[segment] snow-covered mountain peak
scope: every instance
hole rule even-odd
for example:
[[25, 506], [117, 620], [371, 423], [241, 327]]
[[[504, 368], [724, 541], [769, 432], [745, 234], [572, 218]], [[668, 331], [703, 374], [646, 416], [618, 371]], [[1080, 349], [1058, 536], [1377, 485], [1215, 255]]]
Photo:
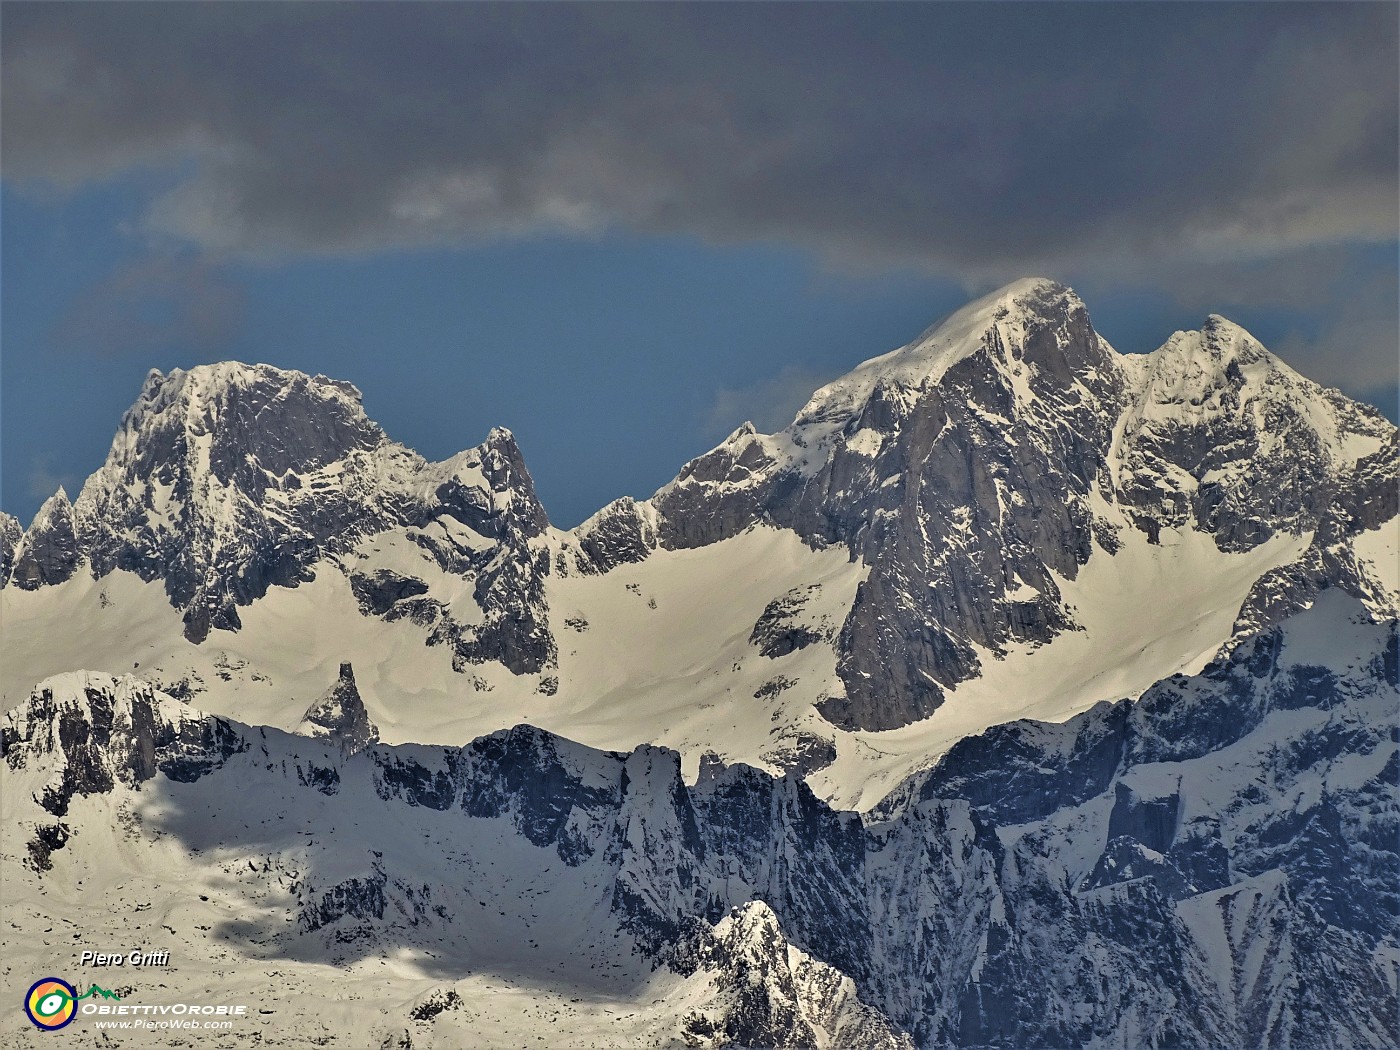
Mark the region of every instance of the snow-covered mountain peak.
[[1110, 462], [1119, 500], [1154, 539], [1160, 528], [1190, 525], [1213, 532], [1222, 550], [1247, 550], [1283, 530], [1298, 536], [1316, 528], [1338, 490], [1349, 487], [1348, 475], [1361, 460], [1378, 455], [1396, 430], [1381, 414], [1303, 376], [1265, 348], [1249, 331], [1220, 315], [1211, 315], [1198, 331], [1176, 331], [1161, 348], [1133, 363], [1131, 401], [1119, 422]]
[[1317, 450], [1340, 469], [1375, 451], [1394, 428], [1378, 414], [1303, 376], [1270, 351], [1244, 327], [1213, 313], [1198, 331], [1177, 331], [1162, 347], [1139, 360], [1135, 378], [1137, 394], [1125, 420], [1124, 433], [1198, 427], [1209, 422], [1250, 430], [1263, 451], [1289, 440], [1299, 429], [1307, 431]]
[[126, 413], [103, 466], [87, 480], [74, 506], [55, 496], [23, 540], [0, 551], [0, 560], [14, 567], [5, 575], [24, 590], [65, 582], [86, 562], [96, 580], [118, 569], [163, 582], [172, 604], [185, 613], [185, 638], [198, 643], [213, 629], [237, 630], [241, 622], [235, 608], [260, 599], [270, 586], [293, 586], [315, 579], [317, 561], [349, 555], [366, 537], [401, 528], [410, 548], [454, 575], [475, 574], [490, 557], [490, 549], [512, 536], [514, 556], [530, 561], [521, 544], [549, 527], [520, 450], [509, 430], [494, 428], [483, 444], [435, 465], [391, 439], [364, 412], [361, 393], [353, 384], [297, 371], [230, 361], [148, 374], [139, 397]]
[[[497, 717], [537, 717], [551, 729], [587, 724], [591, 742], [664, 742], [683, 751], [797, 769], [844, 793], [886, 744], [867, 748], [860, 734], [902, 730], [916, 723], [979, 726], [981, 699], [999, 681], [1043, 714], [1143, 688], [1103, 659], [1088, 673], [1083, 652], [1133, 653], [1133, 674], [1195, 668], [1224, 642], [1252, 635], [1333, 584], [1385, 611], [1400, 602], [1381, 525], [1395, 518], [1395, 429], [1373, 411], [1298, 377], [1241, 328], [1217, 316], [1151, 355], [1123, 359], [1096, 335], [1080, 298], [1055, 282], [1029, 279], [971, 304], [894, 354], [868, 362], [818, 396], [843, 410], [766, 436], [746, 423], [647, 501], [618, 499], [572, 530], [551, 529], [511, 431], [495, 427], [480, 446], [429, 464], [365, 420], [357, 389], [324, 378], [237, 362], [151, 376], [108, 465], [85, 488], [77, 510], [23, 539], [0, 518], [0, 560], [17, 592], [73, 583], [64, 593], [5, 596], [24, 609], [62, 608], [53, 618], [98, 626], [144, 582], [159, 581], [184, 627], [152, 626], [140, 667], [156, 666], [178, 695], [219, 694], [211, 709], [241, 717], [251, 702], [269, 722], [291, 729], [332, 680], [337, 661], [354, 654], [367, 708], [389, 739], [440, 739], [461, 723], [489, 731]], [[91, 648], [79, 629], [61, 646], [40, 623], [35, 613], [31, 660], [12, 660], [6, 689], [23, 689]], [[1146, 632], [1113, 578], [1146, 575], [1165, 606], [1208, 609], [1210, 619]], [[1029, 691], [1007, 674], [1056, 679], [1064, 667], [1064, 689]], [[98, 667], [126, 668], [124, 635]], [[727, 703], [750, 696], [752, 720], [729, 718]], [[278, 711], [265, 680], [298, 699]], [[249, 665], [236, 675], [223, 665], [227, 646]], [[462, 699], [462, 690], [491, 695], [489, 704]]]
[[1250, 379], [1261, 381], [1275, 371], [1296, 379], [1301, 377], [1264, 347], [1254, 336], [1241, 326], [1219, 315], [1212, 314], [1198, 331], [1176, 331], [1162, 347], [1146, 356], [1148, 393], [1161, 403], [1170, 403], [1174, 393], [1184, 391], [1189, 395], [1207, 384], [1231, 381], [1238, 384]]
[[364, 415], [360, 391], [349, 383], [266, 365], [228, 361], [171, 371], [167, 376], [152, 370], [137, 401], [126, 414], [108, 459], [108, 468], [150, 467], [153, 456], [168, 459], [171, 452], [181, 452], [192, 464], [213, 471], [223, 482], [246, 461], [279, 478], [289, 472], [304, 473], [335, 461], [354, 450], [372, 450], [387, 441], [381, 429]]
[[47, 498], [36, 513], [31, 523], [31, 528], [44, 528], [60, 517], [71, 516], [72, 510], [72, 505], [65, 487], [60, 485], [52, 496]]
[[847, 418], [882, 388], [917, 388], [937, 383], [954, 365], [983, 349], [997, 345], [1020, 348], [1034, 331], [1053, 325], [1062, 325], [1072, 314], [1084, 312], [1084, 304], [1072, 290], [1047, 278], [1026, 278], [1011, 283], [964, 306], [926, 330], [914, 341], [886, 354], [864, 361], [844, 376], [818, 390], [798, 414], [794, 427]]

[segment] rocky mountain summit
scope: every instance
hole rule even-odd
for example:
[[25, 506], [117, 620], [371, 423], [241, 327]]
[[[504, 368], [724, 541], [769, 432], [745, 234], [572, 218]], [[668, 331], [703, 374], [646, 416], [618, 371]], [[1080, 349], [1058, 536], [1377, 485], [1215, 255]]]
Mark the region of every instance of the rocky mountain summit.
[[[866, 363], [816, 394], [787, 430], [769, 437], [744, 427], [655, 496], [661, 543], [706, 544], [765, 520], [794, 530], [814, 545], [844, 544], [870, 568], [838, 638], [838, 669], [845, 691], [823, 707], [834, 723], [869, 729], [891, 729], [925, 716], [942, 702], [945, 688], [978, 674], [983, 653], [999, 654], [1012, 642], [1045, 643], [1077, 625], [1056, 580], [1072, 580], [1097, 550], [1114, 555], [1126, 526], [1158, 543], [1165, 528], [1208, 533], [1222, 552], [1251, 550], [1279, 532], [1311, 533], [1333, 508], [1360, 461], [1370, 456], [1395, 488], [1394, 427], [1375, 411], [1299, 377], [1238, 326], [1213, 315], [1199, 333], [1179, 333], [1146, 358], [1122, 358], [1097, 335], [1078, 296], [1051, 281], [1018, 282], [962, 310], [907, 347]], [[1383, 611], [1396, 610], [1394, 589], [1379, 595]]]
[[[225, 363], [162, 375], [154, 370], [123, 420], [105, 465], [87, 481], [75, 506], [62, 490], [46, 503], [12, 554], [11, 585], [27, 589], [64, 583], [81, 567], [99, 579], [118, 569], [162, 583], [172, 605], [183, 613], [185, 637], [198, 644], [213, 630], [239, 630], [239, 609], [263, 597], [270, 587], [290, 587], [313, 578], [314, 563], [328, 556], [344, 555], [365, 537], [398, 527], [449, 570], [499, 578], [505, 562], [548, 523], [512, 435], [494, 429], [484, 444], [437, 465], [390, 441], [361, 409], [361, 393], [351, 384], [268, 367]], [[481, 637], [501, 627], [489, 622], [459, 639], [468, 658], [520, 660], [517, 629], [501, 653]], [[501, 610], [501, 619], [529, 618], [526, 605]]]

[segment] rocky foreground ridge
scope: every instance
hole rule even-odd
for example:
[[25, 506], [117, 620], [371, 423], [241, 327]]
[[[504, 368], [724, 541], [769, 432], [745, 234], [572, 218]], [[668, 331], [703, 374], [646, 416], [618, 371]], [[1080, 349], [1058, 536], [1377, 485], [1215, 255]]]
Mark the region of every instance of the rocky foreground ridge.
[[464, 1007], [455, 981], [501, 964], [484, 930], [562, 899], [568, 908], [541, 936], [523, 931], [540, 976], [632, 961], [640, 972], [673, 981], [671, 1037], [692, 1046], [989, 1047], [993, 1046], [1384, 1047], [1399, 1042], [1395, 963], [1400, 942], [1396, 713], [1400, 652], [1395, 622], [1376, 623], [1357, 599], [1328, 587], [1309, 609], [1264, 629], [1197, 676], [1165, 679], [1136, 702], [1105, 703], [1064, 724], [1016, 722], [965, 740], [866, 816], [829, 809], [798, 778], [712, 761], [687, 785], [676, 753], [647, 745], [627, 754], [595, 751], [525, 725], [454, 748], [369, 744], [360, 750], [204, 715], [135, 678], [76, 673], [46, 682], [0, 723], [7, 842], [26, 842], [24, 885], [87, 877], [102, 805], [145, 813], [138, 836], [170, 842], [189, 863], [221, 872], [240, 916], [216, 934], [239, 958], [348, 961], [435, 945], [440, 987], [412, 1007], [383, 1007], [374, 1036], [392, 1046], [424, 1045]]

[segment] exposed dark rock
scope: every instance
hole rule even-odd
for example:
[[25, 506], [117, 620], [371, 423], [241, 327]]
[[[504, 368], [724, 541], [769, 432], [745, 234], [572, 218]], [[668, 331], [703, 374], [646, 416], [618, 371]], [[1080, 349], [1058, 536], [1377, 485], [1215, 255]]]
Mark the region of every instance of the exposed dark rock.
[[369, 575], [354, 573], [350, 574], [350, 584], [362, 612], [368, 615], [383, 616], [399, 601], [428, 593], [428, 585], [418, 578], [405, 576], [387, 569], [380, 569]]
[[112, 679], [101, 676], [72, 676], [55, 680], [64, 682], [68, 692], [58, 696], [52, 687], [37, 688], [27, 704], [9, 714], [0, 728], [0, 748], [10, 769], [21, 767], [33, 753], [59, 751], [66, 757], [58, 776], [46, 791], [41, 804], [57, 817], [66, 814], [72, 797], [109, 793], [118, 782], [134, 788], [162, 773], [175, 781], [192, 782], [221, 765], [229, 756], [245, 750], [248, 745], [236, 725], [218, 717], [195, 716], [176, 701], [154, 691], [149, 685], [134, 678]]
[[24, 531], [19, 521], [13, 516], [0, 511], [0, 589], [4, 588], [10, 581], [18, 550]]
[[62, 583], [72, 577], [83, 557], [76, 535], [73, 509], [64, 490], [60, 489], [43, 504], [21, 542], [12, 551], [12, 583], [21, 589], [34, 590], [44, 586]]
[[753, 695], [755, 699], [764, 700], [773, 700], [792, 687], [798, 684], [796, 680], [787, 678], [781, 674], [760, 685]]
[[587, 573], [606, 573], [619, 565], [643, 561], [658, 543], [654, 524], [631, 497], [622, 497], [603, 508], [576, 531], [578, 550], [577, 565], [580, 571]]
[[338, 770], [332, 766], [321, 767], [308, 762], [304, 768], [299, 762], [296, 766], [298, 781], [304, 786], [310, 787], [325, 795], [335, 795], [339, 789], [340, 779]]
[[379, 796], [384, 799], [398, 798], [413, 806], [421, 806], [440, 811], [451, 808], [456, 798], [456, 785], [450, 772], [453, 767], [450, 762], [447, 770], [430, 771], [417, 762], [389, 754], [375, 752], [372, 757], [377, 767], [376, 784]]
[[63, 848], [70, 837], [69, 827], [63, 823], [37, 825], [33, 836], [26, 845], [29, 856], [29, 865], [37, 872], [42, 873], [53, 869], [52, 853]]
[[1376, 573], [1377, 568], [1359, 557], [1349, 540], [1365, 531], [1388, 527], [1396, 519], [1400, 488], [1400, 459], [1395, 432], [1379, 451], [1360, 460], [1355, 468], [1332, 480], [1332, 501], [1319, 518], [1311, 544], [1295, 562], [1268, 571], [1255, 581], [1237, 616], [1228, 649], [1311, 605], [1322, 591], [1335, 587], [1388, 615], [1400, 615], [1400, 597], [1392, 594]]
[[1115, 704], [1103, 703], [1062, 726], [1031, 722], [1013, 722], [958, 741], [922, 779], [918, 798], [964, 798], [999, 822], [1018, 823], [1043, 818], [1061, 807], [1076, 805], [1105, 792], [1121, 769], [1131, 705], [1126, 701]]
[[837, 752], [834, 740], [806, 732], [798, 732], [784, 736], [771, 748], [762, 753], [763, 760], [777, 767], [785, 773], [803, 778], [830, 765], [836, 760]]
[[379, 741], [378, 728], [370, 719], [355, 682], [352, 665], [346, 662], [341, 664], [338, 679], [323, 697], [308, 708], [298, 728], [299, 732], [337, 744], [345, 756], [357, 753]]
[[1129, 837], [1111, 838], [1092, 873], [1085, 880], [1081, 890], [1092, 890], [1145, 878], [1152, 879], [1158, 892], [1174, 900], [1193, 895], [1197, 890], [1165, 857]]
[[410, 1010], [409, 1015], [412, 1020], [423, 1022], [432, 1020], [440, 1014], [450, 1010], [462, 1009], [464, 1002], [460, 994], [453, 989], [445, 990], [436, 990], [420, 1001]]
[[1107, 834], [1110, 841], [1123, 837], [1130, 838], [1151, 850], [1163, 855], [1170, 850], [1176, 837], [1180, 798], [1175, 794], [1154, 798], [1142, 798], [1126, 784], [1119, 782], [1115, 787], [1115, 803], [1110, 815]]
[[548, 572], [548, 552], [502, 546], [494, 560], [482, 570], [476, 581], [475, 598], [486, 614], [483, 624], [456, 628], [454, 669], [461, 671], [472, 665], [498, 661], [517, 675], [534, 674], [555, 665], [557, 646], [548, 624], [548, 608], [544, 593], [544, 580]]
[[820, 589], [819, 583], [790, 592], [770, 602], [756, 622], [749, 638], [750, 644], [757, 645], [762, 656], [775, 659], [823, 640], [825, 636], [820, 630], [800, 621], [802, 611], [814, 593]]
[[[449, 621], [447, 610], [443, 604], [434, 599], [424, 597], [398, 600], [383, 614], [387, 623], [406, 619], [421, 627], [433, 629]], [[430, 638], [427, 644], [433, 644], [430, 633]]]
[[383, 919], [386, 904], [385, 889], [387, 878], [381, 867], [377, 863], [370, 875], [345, 879], [321, 894], [318, 899], [303, 906], [298, 917], [300, 928], [305, 932], [314, 932], [347, 916], [364, 920]]

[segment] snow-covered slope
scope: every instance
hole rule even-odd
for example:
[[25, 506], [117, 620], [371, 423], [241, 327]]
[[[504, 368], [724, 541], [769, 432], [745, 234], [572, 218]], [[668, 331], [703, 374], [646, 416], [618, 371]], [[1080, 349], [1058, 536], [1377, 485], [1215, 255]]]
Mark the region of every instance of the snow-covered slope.
[[626, 750], [646, 741], [676, 748], [693, 778], [704, 754], [802, 773], [825, 799], [865, 806], [962, 737], [1014, 716], [1062, 720], [1102, 700], [1136, 696], [1162, 676], [1198, 671], [1219, 649], [1237, 646], [1337, 586], [1382, 618], [1400, 610], [1396, 517], [1397, 432], [1376, 413], [1300, 377], [1239, 328], [1217, 317], [1141, 359], [1120, 356], [1095, 333], [1083, 303], [1062, 285], [1032, 278], [964, 307], [906, 347], [869, 361], [816, 393], [786, 430], [769, 436], [744, 426], [647, 501], [618, 500], [572, 531], [550, 529], [519, 450], [506, 431], [442, 464], [427, 464], [370, 423], [350, 385], [268, 367], [227, 364], [150, 377], [101, 468], [73, 504], [58, 493], [23, 536], [0, 519], [0, 553], [11, 568], [0, 599], [5, 638], [0, 684], [6, 704], [18, 703], [37, 680], [78, 667], [137, 673], [217, 714], [291, 730], [351, 661], [368, 718], [387, 742], [456, 743], [525, 720], [600, 748]]
[[[647, 746], [625, 754], [596, 751], [524, 725], [455, 747], [373, 744], [354, 754], [328, 742], [208, 716], [134, 678], [78, 673], [49, 680], [0, 721], [5, 943], [0, 978], [20, 991], [94, 938], [173, 949], [170, 969], [122, 972], [114, 982], [127, 1003], [245, 1002], [254, 1007], [216, 1045], [474, 1046], [611, 1045], [919, 1047], [1044, 1046], [1391, 1046], [1397, 1041], [1400, 859], [1395, 846], [1398, 628], [1376, 622], [1358, 601], [1334, 588], [1194, 677], [1171, 677], [1134, 702], [1101, 704], [1063, 724], [1016, 722], [964, 740], [868, 816], [830, 810], [799, 779], [711, 761], [687, 787], [675, 752]], [[17, 1011], [0, 1019], [0, 1046], [30, 1045], [27, 1023]]]

